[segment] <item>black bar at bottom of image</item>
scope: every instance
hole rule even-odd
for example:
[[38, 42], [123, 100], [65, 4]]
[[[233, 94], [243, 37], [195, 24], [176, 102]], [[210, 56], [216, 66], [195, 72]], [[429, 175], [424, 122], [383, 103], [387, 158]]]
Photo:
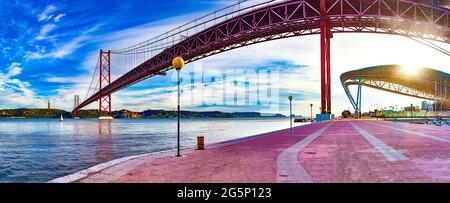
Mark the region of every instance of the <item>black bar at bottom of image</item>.
[[414, 199], [423, 198], [427, 200], [434, 198], [448, 196], [450, 189], [450, 184], [340, 184], [199, 184], [183, 184], [173, 183], [171, 184], [0, 184], [0, 195], [5, 198], [9, 196], [17, 200], [24, 198], [40, 199], [49, 200], [53, 198], [78, 201], [94, 200], [111, 201], [129, 201], [153, 200], [182, 201], [187, 200], [204, 201], [219, 200], [230, 201], [237, 200], [276, 201], [297, 199], [322, 200], [334, 200], [339, 199], [348, 200], [362, 196], [371, 200], [382, 200], [387, 197], [396, 196], [402, 199]]

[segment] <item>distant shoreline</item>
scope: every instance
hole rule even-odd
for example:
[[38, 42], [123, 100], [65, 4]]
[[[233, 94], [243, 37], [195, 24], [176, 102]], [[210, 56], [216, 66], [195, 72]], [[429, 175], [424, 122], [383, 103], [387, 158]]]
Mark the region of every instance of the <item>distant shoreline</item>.
[[[226, 117], [221, 118], [217, 117], [213, 118], [214, 117], [186, 117], [181, 119], [213, 119], [211, 120], [218, 119], [222, 119], [220, 120], [227, 119], [231, 120], [236, 119], [246, 120], [259, 119], [288, 119], [288, 117], [268, 117], [263, 116], [259, 117], [238, 117], [234, 118]], [[150, 117], [148, 118], [115, 118], [113, 119], [128, 120], [142, 120], [161, 119], [177, 119], [176, 117], [172, 117], [168, 118], [164, 117]], [[36, 119], [36, 120], [40, 119], [44, 120], [45, 119], [59, 120], [59, 118], [38, 118], [28, 117], [30, 118], [22, 117], [15, 117], [17, 118], [9, 117], [0, 117], [0, 121], [2, 119]], [[64, 119], [73, 120], [98, 120], [98, 118], [83, 118], [77, 119], [69, 117], [68, 118], [64, 118]]]
[[[70, 118], [72, 117], [71, 113], [64, 110], [56, 109], [35, 109], [22, 108], [18, 109], [6, 109], [0, 110], [0, 118], [42, 118], [46, 119], [55, 118], [60, 118], [61, 115], [66, 118]], [[286, 116], [278, 113], [271, 113], [271, 114], [256, 112], [236, 112], [206, 111], [202, 112], [192, 111], [181, 111], [181, 117], [184, 118], [286, 118]], [[121, 110], [112, 112], [112, 118], [130, 118], [134, 119], [151, 118], [177, 118], [177, 111], [155, 110], [151, 110], [151, 109], [140, 112], [135, 112], [128, 110], [125, 109]], [[98, 118], [99, 112], [100, 111], [92, 109], [90, 110], [83, 110], [79, 111], [79, 118]], [[102, 113], [107, 114], [107, 111]]]

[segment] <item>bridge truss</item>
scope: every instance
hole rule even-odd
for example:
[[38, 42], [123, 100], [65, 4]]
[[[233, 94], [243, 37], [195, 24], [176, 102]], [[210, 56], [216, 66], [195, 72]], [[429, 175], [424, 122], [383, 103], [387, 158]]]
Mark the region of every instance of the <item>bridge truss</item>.
[[[423, 0], [291, 0], [289, 1], [243, 1], [202, 17], [144, 42], [123, 49], [107, 51], [109, 60], [101, 59], [105, 52], [101, 51], [93, 78], [100, 78], [92, 81], [85, 100], [73, 110], [75, 112], [95, 101], [100, 100], [99, 110], [111, 113], [111, 94], [122, 89], [153, 76], [164, 74], [171, 69], [171, 60], [177, 56], [183, 57], [188, 63], [233, 49], [273, 40], [307, 35], [320, 34], [321, 58], [321, 91], [322, 113], [331, 113], [331, 83], [330, 79], [331, 65], [330, 47], [333, 34], [340, 33], [374, 33], [406, 36], [415, 39], [421, 39], [427, 42], [435, 41], [449, 43], [450, 30], [449, 25], [449, 7], [445, 4], [435, 4], [440, 1]], [[108, 68], [104, 68], [104, 61], [108, 62]], [[443, 51], [440, 47], [429, 46], [431, 47]], [[103, 73], [107, 73], [110, 77], [104, 77]]]
[[[379, 66], [347, 72], [341, 75], [341, 83], [356, 113], [357, 112], [361, 112], [361, 101], [362, 103], [361, 90], [362, 86], [406, 96], [432, 101], [438, 102], [442, 105], [448, 106], [450, 103], [450, 75], [442, 72], [427, 68], [422, 68], [418, 77], [412, 77], [406, 78], [399, 74], [403, 71], [401, 65], [387, 65], [383, 66]], [[356, 102], [348, 86], [358, 86]]]

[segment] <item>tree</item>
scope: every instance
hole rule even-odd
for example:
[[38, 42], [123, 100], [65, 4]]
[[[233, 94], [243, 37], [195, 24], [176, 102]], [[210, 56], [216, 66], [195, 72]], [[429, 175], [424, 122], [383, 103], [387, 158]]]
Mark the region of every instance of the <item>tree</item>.
[[346, 118], [351, 117], [351, 112], [348, 110], [344, 110], [341, 115], [342, 115], [343, 118]]

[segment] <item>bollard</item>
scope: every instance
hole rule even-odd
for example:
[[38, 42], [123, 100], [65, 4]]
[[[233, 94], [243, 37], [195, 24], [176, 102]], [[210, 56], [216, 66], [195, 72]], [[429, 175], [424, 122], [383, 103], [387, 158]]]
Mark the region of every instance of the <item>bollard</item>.
[[197, 150], [203, 150], [205, 149], [204, 144], [204, 136], [198, 136], [197, 139]]

